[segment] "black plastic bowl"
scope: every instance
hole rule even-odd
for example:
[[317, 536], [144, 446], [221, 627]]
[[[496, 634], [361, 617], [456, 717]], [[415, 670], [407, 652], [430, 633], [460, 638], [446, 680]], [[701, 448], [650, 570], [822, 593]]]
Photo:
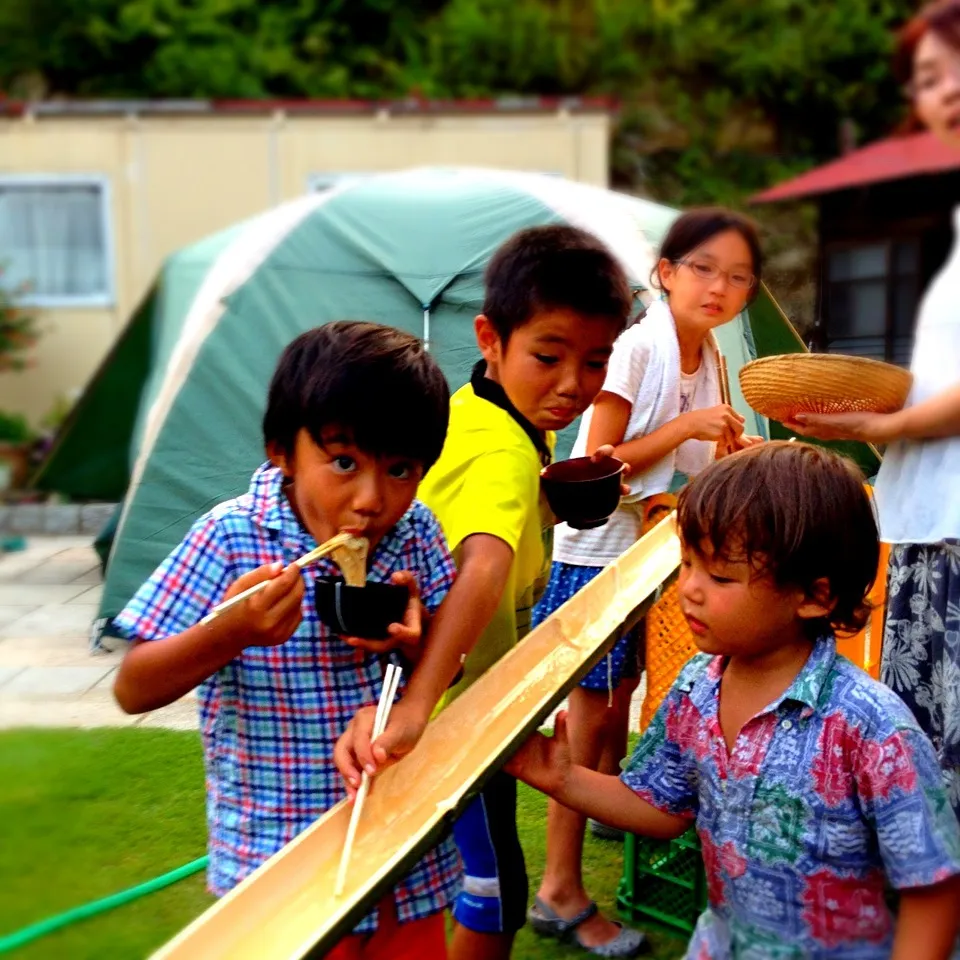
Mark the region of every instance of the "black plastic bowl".
[[321, 621], [337, 634], [368, 639], [385, 639], [388, 635], [387, 628], [391, 623], [402, 623], [409, 598], [407, 586], [369, 581], [364, 587], [349, 586], [339, 579], [317, 579], [315, 586], [315, 599], [317, 612]]
[[615, 457], [605, 457], [595, 461], [588, 456], [553, 463], [541, 472], [541, 486], [554, 515], [575, 529], [587, 529], [603, 526], [617, 507], [620, 499], [621, 476], [626, 465]]

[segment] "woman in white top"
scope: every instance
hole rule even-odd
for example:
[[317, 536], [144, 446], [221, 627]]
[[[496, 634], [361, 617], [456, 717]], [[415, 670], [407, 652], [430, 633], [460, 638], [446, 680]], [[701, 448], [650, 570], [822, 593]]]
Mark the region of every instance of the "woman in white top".
[[[894, 414], [801, 415], [789, 426], [798, 432], [826, 439], [852, 439], [888, 445], [878, 477], [875, 492], [882, 540], [892, 544], [880, 677], [906, 701], [937, 748], [955, 811], [960, 818], [960, 239], [956, 238], [949, 258], [929, 287], [920, 306], [911, 367], [915, 383], [905, 408]], [[901, 33], [900, 57], [909, 86], [916, 119], [960, 152], [960, 0], [941, 0], [924, 8]], [[960, 207], [954, 213], [955, 230], [960, 238]]]
[[[743, 418], [721, 400], [718, 348], [712, 330], [734, 319], [758, 291], [762, 253], [753, 223], [730, 211], [715, 208], [688, 211], [675, 221], [663, 242], [653, 283], [663, 292], [639, 323], [628, 329], [615, 343], [602, 391], [583, 419], [572, 456], [592, 454], [605, 445], [629, 465], [629, 493], [605, 526], [577, 531], [562, 523], [555, 528], [552, 577], [535, 611], [535, 624], [549, 615], [635, 542], [661, 506], [666, 513], [677, 489], [721, 453], [740, 448], [758, 438], [743, 438]], [[551, 801], [548, 814], [547, 863], [540, 889], [528, 916], [533, 928], [545, 935], [572, 938], [589, 952], [608, 957], [634, 956], [642, 947], [639, 934], [601, 916], [583, 888], [581, 866], [584, 826], [583, 817]], [[613, 773], [625, 752], [630, 695], [637, 685], [637, 637], [624, 637], [570, 695], [568, 725], [573, 762]]]

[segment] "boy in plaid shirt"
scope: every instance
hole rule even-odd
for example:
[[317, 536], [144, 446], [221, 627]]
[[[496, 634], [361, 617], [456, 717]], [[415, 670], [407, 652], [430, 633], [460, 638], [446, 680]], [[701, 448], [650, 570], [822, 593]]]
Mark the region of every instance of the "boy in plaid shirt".
[[[160, 708], [199, 686], [200, 716], [206, 767], [211, 892], [222, 896], [345, 796], [333, 759], [335, 741], [359, 708], [379, 699], [387, 650], [419, 641], [422, 607], [431, 614], [445, 597], [456, 572], [441, 531], [430, 511], [414, 499], [419, 481], [440, 454], [448, 425], [449, 392], [441, 371], [417, 339], [398, 330], [369, 323], [333, 323], [304, 333], [285, 349], [272, 380], [263, 425], [268, 460], [254, 472], [248, 492], [207, 512], [138, 592], [114, 623], [133, 643], [119, 671], [114, 690], [119, 704], [131, 714]], [[458, 893], [461, 870], [452, 839], [429, 852], [332, 955], [344, 959], [366, 956], [445, 958], [443, 911]], [[412, 598], [403, 624], [392, 624], [387, 642], [363, 641], [337, 636], [318, 619], [313, 586], [316, 578], [340, 574], [327, 558], [301, 571], [292, 562], [341, 530], [366, 537], [370, 544], [369, 580], [408, 584]], [[266, 579], [270, 585], [207, 625], [199, 622], [215, 605]]]

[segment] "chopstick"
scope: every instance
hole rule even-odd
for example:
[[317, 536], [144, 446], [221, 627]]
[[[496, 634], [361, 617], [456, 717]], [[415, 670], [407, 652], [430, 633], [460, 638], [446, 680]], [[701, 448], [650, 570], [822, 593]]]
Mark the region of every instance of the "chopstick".
[[[302, 568], [341, 547], [358, 544], [365, 541], [348, 533], [339, 533], [313, 550], [294, 561], [295, 565]], [[205, 616], [199, 622], [204, 625], [211, 622], [223, 613], [268, 586], [271, 580], [265, 580], [216, 606]]]
[[731, 405], [731, 400], [728, 371], [726, 360], [722, 354], [718, 353], [718, 363], [720, 383], [721, 403], [727, 405]]
[[[343, 893], [349, 861], [361, 813], [362, 807], [369, 789], [370, 778], [365, 770], [362, 774], [361, 784], [355, 798], [340, 862], [335, 888], [335, 896], [340, 897]], [[390, 662], [387, 667], [374, 721], [372, 739], [379, 737], [385, 729], [402, 674], [401, 669]]]

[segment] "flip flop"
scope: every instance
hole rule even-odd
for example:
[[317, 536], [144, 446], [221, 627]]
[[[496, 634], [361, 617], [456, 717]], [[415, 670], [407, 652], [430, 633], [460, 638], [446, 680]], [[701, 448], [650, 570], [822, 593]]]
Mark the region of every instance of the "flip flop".
[[605, 943], [593, 946], [587, 946], [580, 941], [577, 928], [599, 912], [595, 901], [591, 901], [588, 906], [574, 917], [569, 919], [562, 918], [540, 898], [537, 896], [527, 915], [533, 929], [540, 935], [554, 938], [563, 942], [569, 942], [596, 956], [608, 958], [630, 958], [635, 957], [649, 950], [649, 944], [644, 934], [613, 921], [620, 930], [613, 939]]
[[625, 838], [625, 833], [621, 829], [609, 826], [593, 819], [589, 819], [588, 822], [592, 835], [599, 839], [612, 841], [623, 842]]

